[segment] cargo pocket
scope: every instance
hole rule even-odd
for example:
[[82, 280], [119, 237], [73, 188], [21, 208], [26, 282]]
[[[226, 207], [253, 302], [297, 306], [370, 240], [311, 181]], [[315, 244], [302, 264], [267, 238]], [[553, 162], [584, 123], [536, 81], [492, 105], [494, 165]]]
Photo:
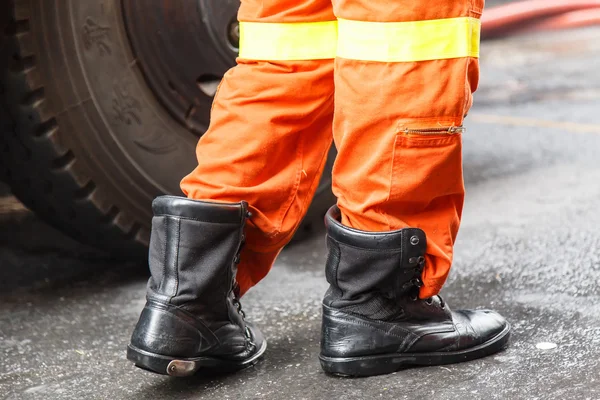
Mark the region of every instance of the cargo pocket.
[[463, 127], [451, 127], [447, 128], [417, 129], [406, 129], [395, 138], [389, 201], [399, 201], [407, 205], [412, 204], [420, 208], [425, 207], [439, 197], [464, 193], [464, 187], [462, 173], [462, 139]]

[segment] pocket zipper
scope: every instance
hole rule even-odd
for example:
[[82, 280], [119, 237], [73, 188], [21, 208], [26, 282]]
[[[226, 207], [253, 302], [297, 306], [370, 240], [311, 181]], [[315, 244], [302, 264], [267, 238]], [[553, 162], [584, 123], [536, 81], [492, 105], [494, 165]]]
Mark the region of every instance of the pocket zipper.
[[456, 127], [440, 128], [414, 129], [404, 129], [403, 133], [406, 135], [437, 135], [443, 133], [451, 135], [465, 132], [467, 129], [462, 126], [454, 126]]

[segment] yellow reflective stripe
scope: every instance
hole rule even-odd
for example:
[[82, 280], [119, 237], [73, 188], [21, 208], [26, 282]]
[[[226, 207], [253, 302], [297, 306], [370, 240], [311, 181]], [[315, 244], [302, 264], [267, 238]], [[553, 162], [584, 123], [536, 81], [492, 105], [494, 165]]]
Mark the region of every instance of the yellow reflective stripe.
[[472, 17], [461, 17], [435, 20], [404, 22], [367, 22], [347, 20], [301, 23], [274, 23], [240, 22], [240, 57], [257, 60], [305, 60], [328, 59], [339, 57], [359, 60], [385, 62], [407, 62], [468, 57], [479, 57], [480, 20]]
[[479, 57], [480, 20], [470, 17], [461, 17], [445, 19], [407, 22], [366, 22], [340, 19], [338, 29], [338, 43], [337, 56], [348, 59], [382, 62], [412, 62], [429, 60], [468, 57]]
[[272, 23], [240, 22], [240, 51], [239, 56], [246, 59], [261, 60], [305, 60], [332, 59], [336, 57], [337, 37], [337, 21], [326, 21], [324, 22], [296, 23]]

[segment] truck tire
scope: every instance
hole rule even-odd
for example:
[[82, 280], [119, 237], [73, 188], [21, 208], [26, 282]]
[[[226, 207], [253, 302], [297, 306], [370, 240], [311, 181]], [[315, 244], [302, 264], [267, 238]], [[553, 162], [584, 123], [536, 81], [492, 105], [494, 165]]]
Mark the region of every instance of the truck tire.
[[[0, 106], [3, 110], [0, 137], [0, 162], [3, 173], [15, 196], [44, 220], [80, 241], [107, 250], [120, 257], [139, 260], [145, 258], [151, 219], [151, 201], [155, 196], [166, 193], [181, 194], [178, 181], [195, 166], [195, 145], [207, 126], [214, 84], [235, 61], [235, 15], [238, 5], [237, 0], [172, 0], [168, 2], [142, 2], [134, 0], [0, 0], [0, 24], [2, 31], [0, 46]], [[330, 188], [330, 164], [300, 232], [307, 232], [334, 201]], [[181, 41], [182, 34], [197, 40]]]

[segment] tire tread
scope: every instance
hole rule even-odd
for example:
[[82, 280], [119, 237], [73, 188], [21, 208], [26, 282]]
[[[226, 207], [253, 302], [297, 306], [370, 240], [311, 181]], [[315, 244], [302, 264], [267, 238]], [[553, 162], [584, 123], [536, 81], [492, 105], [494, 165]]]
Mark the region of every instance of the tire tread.
[[110, 196], [78, 166], [77, 156], [72, 149], [62, 147], [61, 136], [70, 134], [61, 127], [56, 117], [47, 106], [47, 94], [41, 78], [32, 45], [30, 17], [32, 1], [12, 0], [0, 5], [2, 36], [0, 43], [0, 113], [2, 117], [2, 131], [0, 135], [0, 175], [7, 181], [16, 197], [45, 221], [80, 241], [106, 250], [117, 256], [128, 259], [139, 259], [145, 257], [148, 232], [142, 223], [124, 215], [122, 210], [110, 201]]

